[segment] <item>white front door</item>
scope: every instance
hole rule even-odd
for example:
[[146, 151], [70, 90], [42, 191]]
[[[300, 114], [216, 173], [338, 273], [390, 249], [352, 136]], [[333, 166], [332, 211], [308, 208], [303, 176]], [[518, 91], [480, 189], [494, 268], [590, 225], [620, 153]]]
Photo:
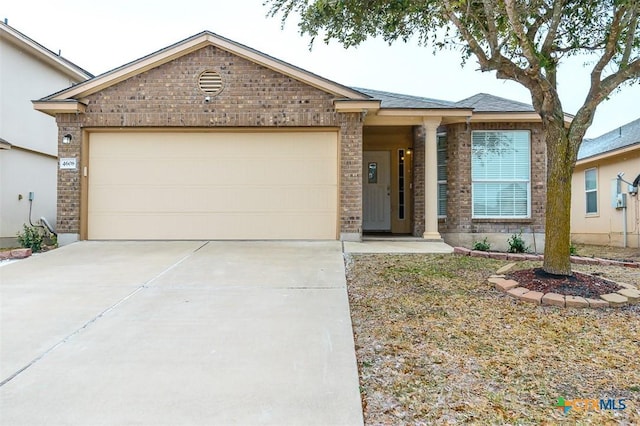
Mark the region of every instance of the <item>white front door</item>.
[[390, 167], [390, 151], [363, 151], [363, 231], [391, 231], [391, 226]]

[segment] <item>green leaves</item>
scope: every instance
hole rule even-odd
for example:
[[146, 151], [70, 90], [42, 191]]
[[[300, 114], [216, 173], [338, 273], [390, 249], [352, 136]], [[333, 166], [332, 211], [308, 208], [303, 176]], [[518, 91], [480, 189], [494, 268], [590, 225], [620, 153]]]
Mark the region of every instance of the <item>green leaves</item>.
[[422, 44], [429, 44], [436, 48], [462, 48], [463, 56], [468, 52], [478, 57], [484, 70], [504, 69], [504, 58], [522, 69], [533, 68], [543, 74], [555, 69], [563, 57], [592, 52], [602, 52], [612, 38], [615, 52], [611, 64], [627, 65], [640, 55], [640, 38], [638, 34], [638, 0], [605, 0], [596, 2], [589, 0], [353, 0], [266, 0], [265, 4], [270, 6], [269, 16], [282, 16], [283, 23], [292, 15], [298, 15], [300, 32], [314, 39], [320, 35], [325, 43], [335, 39], [346, 47], [358, 45], [369, 37], [381, 37], [388, 42], [416, 37]]
[[355, 46], [361, 43], [369, 37], [381, 36], [385, 41], [406, 40], [415, 35], [422, 38], [427, 36], [431, 29], [436, 28], [437, 9], [434, 1], [390, 0], [318, 0], [309, 2], [304, 0], [268, 0], [264, 3], [270, 6], [269, 16], [282, 15], [283, 24], [293, 13], [300, 16], [299, 28], [301, 32], [314, 38], [321, 34], [325, 43], [333, 39], [348, 47]]

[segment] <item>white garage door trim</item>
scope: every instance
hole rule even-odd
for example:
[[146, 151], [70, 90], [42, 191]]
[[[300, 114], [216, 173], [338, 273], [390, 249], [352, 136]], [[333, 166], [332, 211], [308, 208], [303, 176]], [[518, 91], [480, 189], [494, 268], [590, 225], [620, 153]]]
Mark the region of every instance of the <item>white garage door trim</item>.
[[96, 132], [89, 135], [88, 202], [88, 239], [337, 239], [338, 207], [338, 131], [228, 132], [135, 132]]

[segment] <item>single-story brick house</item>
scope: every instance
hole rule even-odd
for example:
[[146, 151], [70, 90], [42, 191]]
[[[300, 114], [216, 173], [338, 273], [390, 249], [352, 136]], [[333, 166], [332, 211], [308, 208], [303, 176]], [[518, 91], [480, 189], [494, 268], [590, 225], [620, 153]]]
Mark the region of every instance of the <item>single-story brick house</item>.
[[63, 242], [85, 239], [324, 239], [359, 240], [369, 232], [410, 235], [467, 245], [486, 236], [504, 246], [510, 233], [522, 230], [525, 237], [542, 249], [545, 197], [545, 148], [541, 136], [540, 119], [531, 106], [481, 93], [459, 103], [346, 87], [215, 34], [205, 31], [140, 59], [34, 102], [35, 108], [56, 117], [59, 129], [59, 154], [62, 160], [58, 182], [58, 231]]
[[[640, 198], [637, 187], [632, 186], [634, 182], [640, 175], [640, 118], [595, 138], [584, 140], [579, 151], [572, 181], [572, 208], [571, 227], [572, 241], [579, 243], [631, 247], [640, 248]], [[617, 178], [619, 173], [624, 173], [623, 179], [631, 184], [631, 186]]]

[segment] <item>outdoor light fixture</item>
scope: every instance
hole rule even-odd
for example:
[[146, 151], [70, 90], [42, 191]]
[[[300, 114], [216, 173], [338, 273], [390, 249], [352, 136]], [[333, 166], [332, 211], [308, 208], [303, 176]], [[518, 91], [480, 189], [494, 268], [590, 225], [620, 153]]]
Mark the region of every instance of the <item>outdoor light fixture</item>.
[[72, 140], [72, 136], [69, 134], [67, 134], [63, 136], [62, 143], [65, 144], [69, 144], [71, 141]]

